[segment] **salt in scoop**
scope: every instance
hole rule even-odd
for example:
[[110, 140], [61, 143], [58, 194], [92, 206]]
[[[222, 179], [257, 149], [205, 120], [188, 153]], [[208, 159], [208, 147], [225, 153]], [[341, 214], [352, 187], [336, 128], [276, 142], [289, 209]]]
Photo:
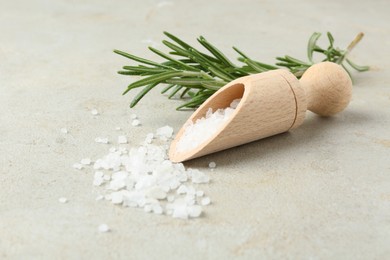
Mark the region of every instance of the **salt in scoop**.
[[[321, 62], [310, 67], [299, 80], [289, 71], [279, 69], [239, 78], [229, 83], [217, 91], [194, 112], [179, 131], [170, 146], [169, 155], [170, 160], [174, 162], [181, 162], [240, 145], [288, 131], [298, 127], [303, 123], [307, 109], [321, 116], [331, 116], [345, 109], [351, 99], [352, 91], [352, 82], [348, 74], [340, 65], [330, 62]], [[198, 119], [204, 117], [209, 109], [215, 110], [226, 108], [234, 99], [242, 99], [229, 119], [208, 139], [193, 149], [179, 151], [176, 147], [185, 130], [186, 125], [190, 122], [194, 122]]]

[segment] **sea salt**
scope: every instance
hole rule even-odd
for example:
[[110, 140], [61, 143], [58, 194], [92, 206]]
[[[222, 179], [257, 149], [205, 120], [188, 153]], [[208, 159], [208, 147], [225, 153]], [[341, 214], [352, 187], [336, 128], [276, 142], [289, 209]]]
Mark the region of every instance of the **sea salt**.
[[97, 109], [92, 109], [91, 112], [91, 114], [97, 116], [95, 115], [99, 115], [99, 111], [98, 113]]
[[89, 158], [85, 158], [81, 160], [81, 164], [86, 165], [90, 165], [91, 163], [91, 159]]
[[97, 137], [96, 139], [95, 137], [95, 142], [98, 143], [108, 144], [109, 143], [108, 138], [101, 137]]
[[147, 144], [151, 144], [153, 140], [154, 136], [154, 134], [153, 133], [149, 133], [149, 135], [148, 133], [145, 139], [145, 143]]
[[178, 152], [184, 152], [193, 149], [197, 147], [212, 137], [216, 133], [219, 131], [220, 127], [230, 120], [232, 116], [240, 101], [240, 99], [236, 99], [231, 102], [230, 106], [224, 109], [217, 109], [214, 113], [210, 107], [209, 109], [204, 117], [197, 119], [195, 123], [191, 121], [186, 124], [184, 132], [180, 139], [177, 143], [176, 148]]
[[140, 121], [138, 119], [134, 119], [132, 122], [132, 126], [139, 126], [140, 125]]
[[123, 136], [118, 136], [118, 143], [121, 144], [127, 144], [128, 140], [127, 142], [127, 137], [122, 135]]
[[60, 129], [61, 133], [65, 134], [69, 133], [68, 132], [67, 128], [62, 128]]
[[172, 137], [173, 133], [173, 128], [169, 126], [163, 126], [165, 127], [158, 128], [156, 131], [156, 136], [160, 138], [161, 140], [166, 141], [170, 138]]
[[216, 163], [212, 161], [213, 162], [210, 162], [208, 166], [210, 166], [208, 167], [212, 169], [216, 167]]
[[201, 205], [204, 205], [205, 206], [210, 204], [211, 202], [211, 201], [209, 197], [204, 197], [201, 201]]
[[84, 166], [83, 165], [79, 163], [75, 163], [74, 165], [73, 163], [73, 168], [80, 170], [84, 168]]
[[62, 197], [57, 200], [61, 203], [67, 203], [68, 201], [68, 199], [64, 197]]
[[[169, 147], [168, 143], [171, 139], [173, 134], [173, 129], [168, 126], [157, 129], [155, 133], [149, 133], [146, 138], [144, 143], [137, 147], [111, 147], [106, 155], [97, 159], [91, 168], [96, 169], [93, 178], [93, 184], [97, 189], [101, 189], [100, 195], [94, 199], [99, 200], [105, 200], [116, 205], [121, 205], [125, 207], [142, 208], [145, 212], [152, 213], [159, 215], [167, 215], [181, 219], [195, 218], [201, 216], [202, 212], [202, 200], [195, 198], [203, 196], [204, 192], [197, 189], [198, 185], [203, 185], [210, 182], [210, 178], [206, 174], [197, 169], [185, 168], [183, 164], [171, 162], [168, 158], [167, 152]], [[156, 144], [151, 144], [155, 136], [161, 140]], [[80, 164], [82, 167], [87, 165]]]
[[95, 199], [96, 201], [100, 201], [104, 199], [104, 196], [102, 195], [98, 195]]
[[98, 227], [98, 231], [101, 233], [105, 233], [110, 231], [110, 229], [108, 225], [106, 224], [100, 224]]

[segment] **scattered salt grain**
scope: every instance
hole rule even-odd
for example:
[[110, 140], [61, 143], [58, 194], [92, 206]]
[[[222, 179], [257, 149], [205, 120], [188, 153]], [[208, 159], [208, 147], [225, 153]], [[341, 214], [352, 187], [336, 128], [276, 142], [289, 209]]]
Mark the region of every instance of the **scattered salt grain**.
[[205, 116], [196, 120], [196, 122], [191, 121], [186, 124], [185, 129], [182, 136], [177, 143], [176, 148], [178, 152], [182, 152], [187, 151], [193, 149], [197, 147], [209, 139], [229, 120], [230, 120], [234, 112], [240, 101], [240, 99], [236, 99], [231, 102], [230, 106], [224, 109], [217, 109], [214, 113], [210, 107]]
[[201, 205], [205, 206], [210, 204], [211, 202], [210, 198], [208, 197], [204, 197], [201, 201]]
[[196, 192], [196, 196], [198, 197], [202, 197], [204, 195], [204, 191], [199, 190], [199, 191]]
[[167, 201], [169, 202], [173, 202], [175, 199], [176, 198], [172, 195], [168, 195], [170, 196], [167, 196]]
[[192, 182], [197, 184], [204, 183], [208, 183], [210, 179], [209, 176], [208, 176], [202, 172], [196, 169], [189, 169], [189, 174], [191, 175], [192, 181]]
[[117, 192], [115, 192], [111, 193], [111, 199], [113, 204], [121, 204], [123, 201], [123, 194], [119, 191]]
[[60, 129], [61, 133], [65, 134], [69, 133], [68, 132], [67, 128], [62, 128]]
[[138, 119], [134, 119], [132, 122], [132, 126], [139, 126], [140, 125], [140, 121]]
[[115, 130], [120, 131], [121, 129], [121, 127], [116, 127]]
[[64, 197], [62, 197], [57, 200], [61, 203], [67, 203], [68, 201], [68, 199]]
[[189, 216], [195, 218], [200, 216], [202, 212], [202, 208], [200, 206], [196, 205], [192, 206], [191, 206], [188, 211]]
[[161, 200], [161, 199], [165, 199], [167, 195], [165, 191], [160, 187], [158, 186], [154, 186], [156, 187], [153, 187], [149, 190], [147, 191], [146, 196], [150, 198]]
[[100, 201], [104, 199], [104, 196], [102, 195], [98, 195], [95, 199], [96, 201]]
[[91, 159], [89, 158], [85, 158], [81, 160], [81, 164], [86, 165], [90, 165], [91, 163]]
[[187, 192], [187, 187], [185, 185], [181, 185], [177, 190], [177, 194], [186, 194]]
[[150, 205], [145, 205], [144, 210], [144, 211], [148, 213], [152, 212], [152, 206]]
[[169, 1], [160, 1], [157, 5], [158, 8], [161, 8], [167, 6], [173, 5], [173, 2]]
[[127, 142], [127, 137], [125, 136], [118, 136], [118, 143], [121, 144], [127, 144], [128, 140]]
[[84, 168], [82, 164], [78, 163], [74, 163], [76, 164], [73, 164], [73, 168], [80, 170]]
[[137, 115], [135, 114], [131, 114], [130, 117], [132, 119], [137, 119]]
[[151, 144], [154, 137], [153, 133], [149, 133], [149, 135], [148, 133], [145, 139], [145, 143], [147, 144]]
[[98, 227], [98, 231], [101, 233], [105, 233], [110, 231], [110, 229], [107, 224], [100, 224]]
[[95, 137], [95, 142], [98, 143], [108, 144], [109, 143], [108, 138], [98, 137], [96, 139]]
[[215, 168], [216, 168], [216, 163], [212, 161], [212, 162], [209, 163], [208, 167], [212, 169]]
[[152, 206], [152, 209], [153, 213], [157, 214], [161, 214], [163, 213], [163, 209], [162, 208], [159, 204], [156, 204]]
[[[111, 147], [106, 155], [94, 161], [93, 168], [95, 171], [93, 178], [93, 185], [104, 189], [103, 195], [99, 195], [96, 200], [105, 200], [117, 205], [121, 205], [125, 207], [133, 207], [142, 208], [146, 212], [169, 215], [175, 218], [184, 219], [199, 217], [202, 212], [202, 206], [201, 201], [195, 198], [203, 196], [204, 192], [196, 189], [198, 185], [209, 182], [210, 178], [204, 173], [196, 169], [186, 169], [182, 163], [174, 163], [169, 160], [167, 155], [169, 147], [167, 141], [173, 136], [173, 129], [167, 125], [156, 130], [156, 134], [150, 133], [146, 136], [145, 142], [138, 147]], [[156, 144], [152, 144], [152, 141], [155, 136], [162, 140]], [[85, 165], [80, 164], [82, 168]], [[194, 186], [190, 183], [197, 184]]]
[[99, 171], [95, 172], [94, 176], [93, 185], [95, 186], [99, 186], [103, 184], [104, 182], [103, 176], [103, 172], [102, 172]]
[[92, 109], [91, 112], [91, 114], [96, 116], [97, 115], [100, 113], [95, 109]]
[[169, 126], [163, 126], [165, 127], [158, 128], [156, 131], [156, 136], [160, 138], [161, 140], [166, 141], [172, 137], [173, 133], [173, 128]]

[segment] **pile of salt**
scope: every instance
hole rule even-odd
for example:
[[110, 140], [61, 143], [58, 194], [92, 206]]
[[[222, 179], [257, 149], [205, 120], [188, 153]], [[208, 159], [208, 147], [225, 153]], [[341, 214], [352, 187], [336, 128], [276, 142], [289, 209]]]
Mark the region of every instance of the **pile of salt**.
[[[96, 201], [105, 199], [111, 201], [111, 203], [128, 207], [138, 207], [143, 208], [145, 212], [170, 215], [175, 218], [185, 219], [199, 217], [202, 212], [202, 206], [210, 204], [205, 202], [204, 192], [200, 190], [196, 190], [195, 185], [208, 183], [210, 179], [207, 175], [196, 169], [185, 169], [184, 165], [180, 163], [172, 163], [167, 156], [168, 142], [172, 137], [173, 133], [173, 129], [168, 126], [158, 128], [155, 134], [149, 133], [146, 137], [145, 142], [137, 148], [132, 147], [129, 151], [124, 147], [115, 148], [115, 147], [110, 148], [108, 154], [102, 158], [96, 160], [93, 166], [94, 172], [93, 186], [100, 186], [105, 188], [100, 195], [96, 197]], [[122, 144], [126, 144], [125, 136], [118, 136], [118, 143]], [[82, 160], [81, 166], [88, 166], [91, 160], [88, 158]], [[154, 136], [158, 137], [160, 144], [153, 144]]]
[[219, 109], [214, 112], [209, 108], [205, 116], [199, 119], [198, 118], [194, 124], [192, 121], [186, 125], [183, 133], [180, 139], [177, 143], [176, 148], [178, 152], [183, 152], [194, 149], [212, 137], [220, 128], [223, 125], [231, 118], [241, 99], [236, 99], [231, 102], [230, 106], [224, 109]]

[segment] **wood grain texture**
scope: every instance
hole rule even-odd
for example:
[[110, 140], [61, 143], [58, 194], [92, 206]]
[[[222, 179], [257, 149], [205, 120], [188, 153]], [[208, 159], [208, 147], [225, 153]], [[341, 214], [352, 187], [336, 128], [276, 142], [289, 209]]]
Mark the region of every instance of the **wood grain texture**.
[[305, 90], [308, 101], [308, 110], [322, 116], [331, 116], [345, 109], [349, 103], [352, 95], [352, 81], [347, 73], [340, 65], [330, 62], [322, 62], [311, 67], [305, 72], [300, 81]]

